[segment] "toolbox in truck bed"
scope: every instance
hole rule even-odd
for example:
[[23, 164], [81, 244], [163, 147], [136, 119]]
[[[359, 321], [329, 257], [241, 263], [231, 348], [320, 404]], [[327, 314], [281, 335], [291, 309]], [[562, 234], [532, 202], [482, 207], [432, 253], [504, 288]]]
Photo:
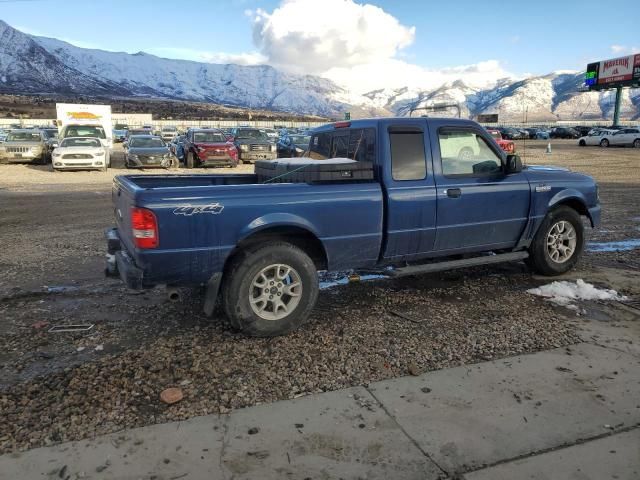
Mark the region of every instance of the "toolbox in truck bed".
[[256, 161], [255, 170], [259, 182], [263, 183], [321, 183], [367, 181], [374, 181], [373, 162], [356, 161], [344, 158], [337, 158], [325, 160], [317, 160], [306, 158], [288, 158], [269, 161]]

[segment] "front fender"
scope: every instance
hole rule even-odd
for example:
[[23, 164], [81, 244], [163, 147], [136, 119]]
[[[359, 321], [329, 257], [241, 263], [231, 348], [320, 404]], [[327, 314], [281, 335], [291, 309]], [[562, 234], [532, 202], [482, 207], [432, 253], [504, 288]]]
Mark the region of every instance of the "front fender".
[[288, 213], [269, 213], [253, 220], [240, 231], [240, 240], [243, 240], [253, 234], [273, 227], [294, 227], [301, 228], [308, 231], [318, 238], [319, 238], [318, 232], [310, 222], [304, 218], [294, 214]]
[[548, 207], [549, 210], [561, 204], [566, 204], [573, 207], [582, 215], [587, 216], [593, 229], [599, 222], [599, 205], [597, 210], [598, 218], [594, 218], [595, 209], [589, 209], [587, 200], [582, 192], [576, 189], [568, 188], [557, 193], [549, 200]]
[[584, 207], [585, 211], [587, 208], [587, 201], [583, 193], [575, 189], [570, 188], [562, 190], [557, 193], [549, 200], [548, 207], [550, 209], [562, 203], [566, 203], [568, 201], [578, 200]]

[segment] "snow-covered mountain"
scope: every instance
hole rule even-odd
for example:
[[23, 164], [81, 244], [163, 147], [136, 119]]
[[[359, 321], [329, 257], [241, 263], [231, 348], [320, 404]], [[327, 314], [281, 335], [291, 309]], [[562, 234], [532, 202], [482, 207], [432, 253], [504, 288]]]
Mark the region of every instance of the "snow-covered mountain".
[[[458, 104], [464, 117], [473, 117], [482, 113], [498, 113], [501, 121], [535, 121], [565, 119], [595, 119], [611, 118], [614, 97], [612, 92], [582, 92], [583, 74], [562, 72], [519, 80], [504, 78], [489, 87], [481, 88], [466, 85], [463, 79], [433, 89], [399, 88], [383, 88], [361, 95], [355, 94], [327, 79], [318, 76], [289, 74], [268, 66], [244, 66], [229, 64], [215, 64], [162, 58], [142, 52], [134, 54], [81, 48], [56, 39], [27, 35], [0, 21], [0, 93], [81, 95], [107, 97], [141, 97], [179, 99], [335, 117], [348, 110], [355, 117], [395, 114], [406, 116], [413, 107], [446, 103]], [[640, 118], [640, 90], [626, 90], [622, 105], [622, 118]]]
[[[460, 105], [462, 117], [474, 117], [480, 114], [498, 113], [500, 121], [514, 122], [529, 121], [582, 120], [591, 120], [612, 119], [615, 97], [615, 91], [592, 92], [582, 91], [584, 73], [557, 73], [515, 81], [503, 78], [490, 88], [475, 88], [467, 86], [461, 79], [433, 90], [413, 91], [402, 89], [387, 91], [377, 91], [364, 95], [380, 107], [389, 110], [398, 115], [408, 115], [412, 108], [448, 104]], [[623, 93], [621, 108], [621, 118], [632, 119], [640, 119], [640, 89], [625, 89]]]

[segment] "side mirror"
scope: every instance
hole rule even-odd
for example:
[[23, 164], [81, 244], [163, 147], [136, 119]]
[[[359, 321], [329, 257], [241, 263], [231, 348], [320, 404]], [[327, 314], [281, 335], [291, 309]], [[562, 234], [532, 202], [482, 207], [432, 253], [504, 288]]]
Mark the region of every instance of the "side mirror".
[[506, 168], [506, 174], [518, 173], [523, 170], [523, 165], [521, 159], [519, 155], [513, 154], [509, 154], [511, 155], [507, 155]]

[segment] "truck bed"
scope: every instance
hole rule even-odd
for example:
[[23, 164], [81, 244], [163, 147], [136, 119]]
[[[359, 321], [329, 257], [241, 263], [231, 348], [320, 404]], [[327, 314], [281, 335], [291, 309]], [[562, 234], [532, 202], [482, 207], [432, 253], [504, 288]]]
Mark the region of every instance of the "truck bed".
[[[322, 241], [330, 269], [371, 267], [376, 264], [381, 250], [383, 226], [383, 197], [381, 187], [377, 182], [309, 185], [300, 183], [268, 184], [256, 184], [257, 176], [250, 174], [233, 175], [136, 175], [115, 177], [112, 193], [119, 235], [126, 250], [138, 266], [145, 270], [145, 284], [151, 286], [162, 277], [162, 283], [199, 284], [208, 281], [212, 273], [221, 271], [228, 256], [239, 243], [264, 229], [302, 230], [310, 233]], [[158, 220], [159, 246], [154, 249], [135, 249], [133, 242], [130, 213], [132, 207], [148, 208], [154, 212]]]

